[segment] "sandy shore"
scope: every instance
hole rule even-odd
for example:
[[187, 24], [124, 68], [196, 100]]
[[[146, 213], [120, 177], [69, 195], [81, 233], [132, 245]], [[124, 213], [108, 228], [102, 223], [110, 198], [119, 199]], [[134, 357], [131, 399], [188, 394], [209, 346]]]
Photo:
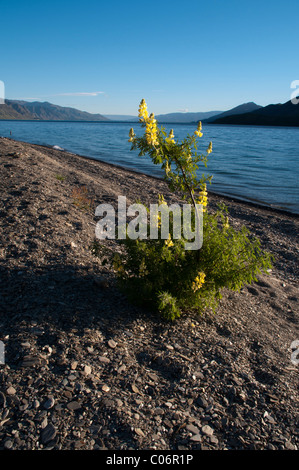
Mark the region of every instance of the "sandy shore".
[[[94, 208], [104, 202], [116, 205], [118, 195], [125, 195], [129, 204], [138, 199], [145, 203], [157, 202], [158, 193], [163, 193], [170, 202], [176, 200], [161, 180], [66, 152], [0, 138], [1, 201], [0, 206], [0, 338], [5, 348], [5, 364], [0, 366], [0, 449], [155, 449], [159, 450], [240, 449], [299, 449], [298, 404], [298, 366], [291, 361], [291, 342], [299, 340], [298, 237], [298, 216], [211, 194], [208, 202], [212, 211], [220, 200], [228, 205], [230, 222], [237, 227], [245, 225], [261, 239], [263, 246], [275, 255], [273, 271], [239, 293], [225, 292], [216, 314], [185, 318], [174, 324], [163, 323], [154, 313], [133, 307], [118, 291], [112, 273], [91, 254], [89, 247], [94, 238], [95, 223]], [[91, 205], [85, 210], [76, 205], [76, 190], [86, 186]]]

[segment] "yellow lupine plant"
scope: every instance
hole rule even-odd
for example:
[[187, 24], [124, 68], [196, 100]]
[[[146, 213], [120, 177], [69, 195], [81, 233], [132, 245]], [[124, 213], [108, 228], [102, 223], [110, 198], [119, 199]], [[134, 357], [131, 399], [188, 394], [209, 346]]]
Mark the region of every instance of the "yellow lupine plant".
[[[207, 183], [211, 181], [211, 176], [198, 178], [199, 164], [207, 165], [207, 159], [212, 151], [212, 142], [203, 154], [197, 151], [198, 139], [202, 137], [202, 123], [199, 122], [195, 131], [180, 142], [175, 140], [173, 129], [167, 134], [163, 128], [158, 127], [154, 114], [149, 114], [144, 98], [140, 103], [138, 114], [144, 133], [139, 138], [131, 128], [128, 136], [133, 150], [138, 148], [140, 156], [147, 155], [164, 170], [164, 179], [171, 190], [193, 205], [193, 223], [196, 216], [196, 204], [201, 204], [203, 208], [203, 246], [198, 250], [185, 250], [183, 232], [181, 238], [170, 236], [173, 232], [172, 219], [169, 219], [169, 239], [131, 239], [119, 240], [125, 246], [121, 255], [112, 253], [111, 258], [115, 257], [114, 268], [120, 286], [129, 299], [147, 307], [154, 307], [166, 320], [174, 320], [186, 313], [202, 313], [209, 308], [215, 309], [220, 298], [222, 288], [238, 290], [245, 284], [256, 280], [257, 274], [270, 268], [272, 257], [261, 249], [259, 240], [251, 236], [246, 228], [236, 231], [228, 221], [228, 209], [224, 206], [212, 211], [208, 210], [208, 198]], [[151, 221], [161, 229], [161, 218], [158, 212], [157, 220]], [[159, 205], [167, 204], [163, 196], [159, 194]]]

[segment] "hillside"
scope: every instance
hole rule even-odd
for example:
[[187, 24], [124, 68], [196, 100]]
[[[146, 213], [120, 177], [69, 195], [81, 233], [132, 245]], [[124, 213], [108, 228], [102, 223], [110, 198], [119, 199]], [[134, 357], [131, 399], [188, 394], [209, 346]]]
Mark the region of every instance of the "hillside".
[[204, 120], [204, 122], [212, 122], [218, 119], [228, 117], [226, 116], [237, 115], [247, 113], [258, 110], [259, 109], [263, 107], [253, 102], [249, 102], [240, 105], [220, 114], [216, 115]]
[[299, 106], [294, 104], [290, 101], [283, 104], [272, 104], [251, 112], [243, 114], [240, 114], [217, 118], [211, 123], [216, 124], [224, 124], [247, 125], [281, 126], [292, 126], [299, 127]]
[[48, 102], [31, 102], [12, 100], [5, 100], [5, 104], [0, 106], [0, 120], [33, 120], [68, 121], [105, 121], [109, 120], [100, 114], [93, 114], [75, 109], [74, 108], [58, 106]]
[[222, 111], [210, 111], [208, 112], [189, 112], [183, 113], [183, 112], [163, 114], [157, 115], [157, 118], [158, 122], [165, 123], [184, 123], [197, 122], [197, 121], [206, 119], [211, 118], [211, 117], [222, 113]]

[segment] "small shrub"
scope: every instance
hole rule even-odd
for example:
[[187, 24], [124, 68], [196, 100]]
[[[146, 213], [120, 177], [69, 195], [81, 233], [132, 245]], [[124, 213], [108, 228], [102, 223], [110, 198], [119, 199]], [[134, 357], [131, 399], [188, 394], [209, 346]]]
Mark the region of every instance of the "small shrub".
[[81, 186], [77, 188], [74, 188], [72, 192], [73, 204], [80, 208], [82, 210], [87, 211], [91, 209], [93, 205], [94, 201], [94, 199], [89, 196], [88, 190], [85, 186]]
[[[213, 151], [211, 142], [204, 154], [197, 153], [197, 139], [202, 136], [201, 122], [192, 136], [188, 136], [181, 142], [175, 142], [173, 130], [167, 135], [163, 128], [159, 129], [153, 114], [148, 115], [146, 103], [142, 100], [139, 110], [139, 117], [145, 132], [141, 137], [137, 137], [131, 128], [128, 139], [132, 144], [132, 150], [139, 149], [139, 156], [148, 154], [155, 164], [160, 164], [164, 172], [165, 180], [171, 190], [180, 194], [182, 198], [192, 205], [192, 221], [193, 227], [198, 216], [198, 204], [203, 208], [203, 246], [198, 250], [186, 250], [183, 231], [179, 239], [171, 237], [173, 227], [171, 217], [169, 228], [170, 232], [168, 240], [162, 239], [131, 239], [128, 235], [125, 240], [120, 240], [123, 250], [121, 254], [112, 254], [113, 266], [120, 286], [131, 301], [153, 307], [167, 320], [174, 320], [186, 312], [203, 313], [207, 308], [216, 309], [223, 289], [240, 290], [242, 286], [257, 280], [257, 275], [271, 268], [272, 256], [261, 249], [260, 241], [251, 235], [246, 226], [237, 231], [230, 225], [227, 206], [221, 205], [213, 214], [208, 211], [208, 200], [207, 183], [211, 183], [212, 177], [203, 174], [199, 180], [197, 173], [200, 163], [207, 167], [208, 155]], [[167, 204], [161, 194], [159, 200], [160, 204]]]

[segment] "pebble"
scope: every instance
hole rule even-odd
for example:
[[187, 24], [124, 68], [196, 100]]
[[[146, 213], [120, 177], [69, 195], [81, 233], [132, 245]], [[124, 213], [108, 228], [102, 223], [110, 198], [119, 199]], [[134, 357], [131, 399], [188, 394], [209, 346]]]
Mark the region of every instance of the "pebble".
[[296, 446], [293, 445], [290, 441], [286, 441], [284, 445], [287, 450], [297, 450]]
[[109, 347], [113, 349], [116, 348], [117, 344], [114, 340], [112, 340], [112, 339], [108, 341], [108, 343]]
[[197, 404], [202, 408], [207, 408], [209, 406], [207, 400], [201, 395], [199, 395], [197, 399]]
[[48, 397], [48, 398], [44, 404], [43, 407], [46, 409], [50, 409], [54, 406], [55, 402], [54, 398], [52, 397]]
[[16, 391], [17, 390], [13, 387], [12, 386], [8, 387], [8, 388], [6, 392], [8, 395], [15, 395]]
[[196, 435], [199, 434], [199, 429], [195, 426], [191, 424], [190, 424], [186, 426], [186, 429], [192, 433]]
[[104, 356], [99, 356], [98, 359], [100, 362], [108, 364], [109, 362], [110, 364], [110, 359], [108, 357]]
[[140, 436], [141, 437], [145, 437], [145, 435], [141, 429], [140, 428], [136, 428], [135, 430], [136, 434]]
[[33, 403], [33, 408], [35, 409], [39, 408], [40, 404], [39, 400], [35, 399]]
[[132, 384], [132, 390], [134, 393], [141, 394], [141, 393], [138, 388], [137, 388], [135, 384]]
[[42, 444], [46, 444], [52, 441], [55, 437], [57, 432], [53, 424], [51, 423], [49, 423], [43, 430], [42, 428], [41, 436], [41, 440]]
[[210, 442], [213, 444], [217, 445], [218, 443], [219, 442], [217, 437], [213, 435], [211, 436], [210, 437]]
[[90, 366], [89, 365], [85, 365], [84, 369], [84, 373], [86, 376], [91, 374], [92, 370]]
[[6, 442], [5, 440], [4, 447], [7, 451], [8, 450], [12, 449], [13, 445], [13, 441], [9, 440], [7, 440]]
[[214, 431], [209, 425], [204, 425], [201, 430], [203, 433], [210, 437], [211, 436], [213, 435]]
[[67, 404], [67, 408], [72, 411], [75, 411], [81, 408], [81, 407], [80, 403], [76, 401], [73, 401]]
[[201, 442], [202, 440], [202, 436], [199, 434], [195, 434], [197, 435], [193, 435], [190, 439], [191, 441], [196, 442]]

